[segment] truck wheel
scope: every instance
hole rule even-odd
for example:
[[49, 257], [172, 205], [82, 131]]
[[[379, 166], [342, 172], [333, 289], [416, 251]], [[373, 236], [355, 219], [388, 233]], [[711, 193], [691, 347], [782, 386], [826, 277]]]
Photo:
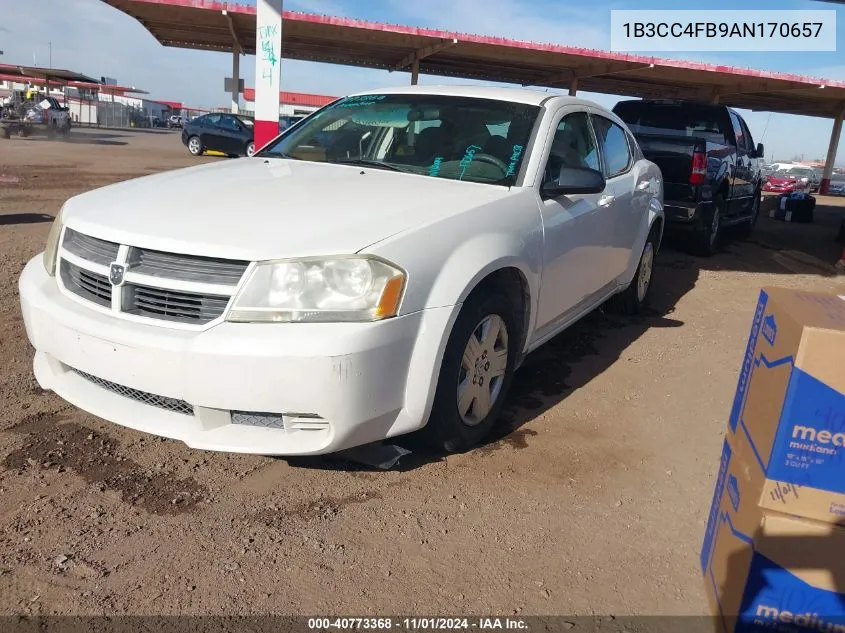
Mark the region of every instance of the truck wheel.
[[499, 291], [474, 295], [465, 303], [451, 332], [441, 365], [431, 416], [423, 431], [427, 441], [437, 450], [456, 452], [467, 450], [485, 439], [493, 428], [502, 410], [513, 376], [519, 338], [513, 306], [507, 295]]
[[749, 239], [756, 225], [758, 219], [761, 201], [760, 198], [761, 194], [760, 191], [756, 191], [753, 203], [752, 204], [751, 216], [749, 220], [741, 224], [737, 229], [737, 237], [742, 241]]
[[187, 145], [190, 153], [195, 156], [199, 156], [203, 154], [204, 150], [201, 140], [198, 136], [191, 136], [188, 140]]
[[641, 314], [648, 305], [652, 283], [655, 258], [657, 253], [659, 235], [657, 226], [654, 225], [645, 243], [635, 275], [630, 285], [622, 292], [612, 297], [607, 304], [608, 311], [631, 316]]
[[709, 257], [713, 255], [718, 251], [721, 241], [722, 228], [721, 223], [724, 212], [724, 200], [721, 194], [716, 194], [713, 199], [712, 212], [708, 217], [703, 218], [701, 225], [694, 236], [695, 243], [694, 248], [696, 254], [705, 257]]

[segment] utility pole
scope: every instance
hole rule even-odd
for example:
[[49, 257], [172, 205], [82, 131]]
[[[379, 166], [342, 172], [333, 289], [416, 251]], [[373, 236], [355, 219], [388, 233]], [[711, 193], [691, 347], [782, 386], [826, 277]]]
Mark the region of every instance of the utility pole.
[[49, 55], [48, 68], [52, 68], [52, 41], [48, 42], [49, 51]]

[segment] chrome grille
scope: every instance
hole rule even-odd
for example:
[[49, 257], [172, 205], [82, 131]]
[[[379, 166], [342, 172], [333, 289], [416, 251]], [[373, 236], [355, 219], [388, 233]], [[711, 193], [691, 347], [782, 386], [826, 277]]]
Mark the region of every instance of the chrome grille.
[[137, 285], [127, 284], [123, 289], [123, 311], [132, 314], [173, 321], [203, 324], [213, 320], [221, 315], [229, 302], [229, 297], [185, 292]]
[[77, 232], [66, 227], [63, 242], [63, 247], [71, 253], [86, 260], [103, 265], [108, 265], [117, 259], [119, 245], [115, 243], [88, 236]]
[[100, 387], [116, 394], [136, 401], [147, 405], [156, 407], [176, 413], [184, 415], [194, 415], [193, 406], [182, 400], [153, 394], [143, 391], [118, 384], [92, 375], [77, 369], [70, 367], [68, 369], [92, 383]]
[[247, 412], [237, 411], [231, 411], [231, 424], [253, 426], [258, 426], [267, 428], [284, 429], [284, 414]]
[[[170, 253], [134, 246], [125, 246], [83, 234], [66, 227], [59, 254], [62, 286], [67, 291], [99, 305], [112, 308], [116, 315], [129, 314], [157, 321], [202, 326], [222, 316], [237, 286], [249, 265], [246, 261]], [[124, 268], [123, 278], [113, 287], [107, 268], [113, 263], [122, 264]]]
[[111, 307], [112, 287], [107, 277], [81, 268], [63, 259], [60, 268], [61, 279], [66, 289], [83, 298], [105, 307]]
[[205, 283], [228, 285], [237, 285], [250, 262], [242, 261], [167, 253], [153, 250], [135, 247], [131, 249], [129, 257], [129, 266], [132, 271], [142, 274], [159, 277], [194, 281]]

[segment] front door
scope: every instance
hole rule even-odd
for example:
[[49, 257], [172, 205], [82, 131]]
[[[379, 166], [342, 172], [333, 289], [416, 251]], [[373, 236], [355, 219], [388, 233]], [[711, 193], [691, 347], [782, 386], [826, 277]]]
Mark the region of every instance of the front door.
[[[612, 279], [613, 275], [606, 265], [606, 254], [612, 239], [612, 199], [608, 191], [594, 194], [574, 194], [540, 201], [544, 235], [543, 252], [543, 269], [537, 319], [538, 330], [551, 329]], [[557, 178], [561, 167], [585, 167], [602, 170], [595, 137], [587, 112], [570, 112], [561, 116], [548, 149], [541, 184]]]
[[221, 116], [218, 133], [220, 138], [220, 151], [229, 154], [242, 154], [245, 150], [245, 142], [243, 139], [244, 135], [241, 123], [233, 116], [225, 114]]

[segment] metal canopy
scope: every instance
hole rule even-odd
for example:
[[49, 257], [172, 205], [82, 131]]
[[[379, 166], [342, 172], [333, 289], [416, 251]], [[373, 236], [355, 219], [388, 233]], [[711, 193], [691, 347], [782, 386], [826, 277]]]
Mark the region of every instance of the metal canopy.
[[[408, 70], [416, 63], [424, 74], [558, 88], [576, 85], [579, 90], [633, 97], [714, 100], [739, 108], [835, 118], [845, 109], [845, 81], [831, 81], [794, 75], [521, 41], [285, 11], [282, 56], [286, 58], [389, 70]], [[212, 0], [101, 0], [140, 21], [163, 46], [255, 54], [256, 20], [255, 7]]]
[[95, 83], [100, 84], [97, 80], [77, 72], [59, 69], [0, 64], [0, 73], [9, 77], [31, 78], [47, 81], [55, 81], [60, 83], [64, 83], [73, 81], [82, 82]]

